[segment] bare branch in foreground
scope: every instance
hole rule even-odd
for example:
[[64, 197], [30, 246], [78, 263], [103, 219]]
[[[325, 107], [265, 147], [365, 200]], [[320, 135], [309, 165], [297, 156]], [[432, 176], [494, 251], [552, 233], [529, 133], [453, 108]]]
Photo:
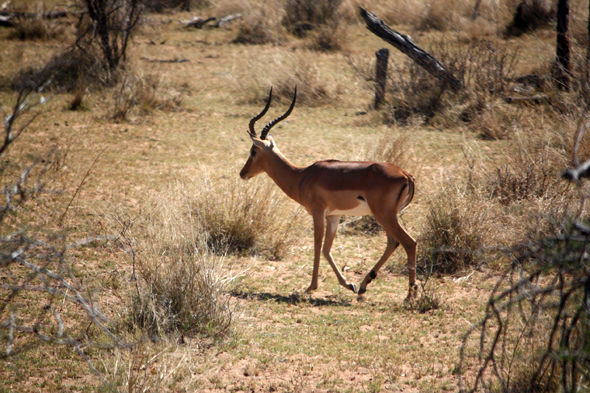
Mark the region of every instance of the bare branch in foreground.
[[[564, 225], [562, 234], [533, 242], [505, 255], [513, 260], [511, 270], [499, 280], [491, 294], [484, 317], [468, 331], [463, 340], [459, 373], [461, 391], [515, 391], [527, 386], [528, 391], [557, 391], [557, 385], [566, 392], [578, 391], [590, 383], [590, 354], [588, 350], [590, 343], [590, 283], [590, 229], [582, 224]], [[475, 345], [476, 338], [479, 343], [478, 349], [479, 365], [473, 382], [466, 388], [465, 376], [467, 359], [467, 349]]]

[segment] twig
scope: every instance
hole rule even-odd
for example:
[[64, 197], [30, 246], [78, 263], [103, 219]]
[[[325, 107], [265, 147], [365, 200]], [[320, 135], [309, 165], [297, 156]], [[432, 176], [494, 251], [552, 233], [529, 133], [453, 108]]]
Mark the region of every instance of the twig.
[[63, 221], [71, 205], [83, 186], [85, 181], [89, 175], [94, 166], [100, 157], [107, 148], [106, 145], [99, 153], [96, 157], [84, 176], [71, 199], [66, 207], [65, 211], [64, 211], [60, 217], [59, 222], [60, 225], [63, 225]]

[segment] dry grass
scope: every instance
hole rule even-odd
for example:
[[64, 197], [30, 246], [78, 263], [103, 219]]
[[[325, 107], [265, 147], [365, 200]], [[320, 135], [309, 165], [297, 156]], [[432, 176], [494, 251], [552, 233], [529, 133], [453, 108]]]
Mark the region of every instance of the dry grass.
[[9, 39], [24, 41], [29, 40], [50, 40], [57, 39], [65, 35], [65, 27], [50, 20], [46, 20], [39, 18], [22, 18], [15, 26], [8, 36]]
[[[232, 45], [240, 26], [187, 31], [174, 22], [185, 14], [147, 15], [152, 24], [135, 39], [129, 58], [170, 59], [180, 54], [190, 60], [183, 64], [136, 62], [123, 90], [124, 123], [113, 122], [113, 90], [78, 83], [91, 75], [73, 79], [85, 110], [69, 111], [72, 96], [53, 101], [5, 164], [8, 169], [52, 143], [69, 146], [67, 162], [56, 174], [71, 205], [64, 227], [71, 239], [105, 231], [105, 220], [96, 205], [120, 204], [135, 223], [119, 215], [129, 243], [98, 244], [77, 249], [72, 256], [79, 279], [92, 283], [92, 296], [117, 327], [130, 322], [138, 328], [134, 332], [119, 331], [135, 340], [150, 331], [159, 342], [139, 341], [132, 351], [91, 353], [94, 360], [103, 359], [104, 390], [237, 391], [457, 391], [458, 347], [465, 331], [480, 318], [498, 275], [505, 271], [508, 258], [484, 259], [480, 251], [554, 233], [569, 207], [573, 188], [563, 189], [557, 179], [560, 170], [571, 161], [572, 139], [580, 113], [575, 94], [552, 95], [546, 104], [504, 105], [501, 94], [511, 94], [515, 85], [504, 78], [550, 69], [554, 39], [544, 30], [506, 41], [498, 34], [509, 20], [504, 13], [515, 4], [483, 2], [476, 22], [468, 21], [472, 2], [450, 2], [449, 9], [411, 0], [396, 3], [375, 1], [373, 11], [424, 47], [434, 47], [458, 25], [462, 33], [447, 40], [441, 57], [468, 80], [472, 94], [438, 97], [437, 86], [407, 66], [399, 53], [392, 51], [393, 70], [407, 85], [399, 84], [391, 102], [410, 111], [405, 126], [384, 126], [382, 113], [367, 110], [372, 101], [372, 88], [363, 90], [341, 52], [308, 51], [312, 36], [301, 39], [282, 34], [283, 3], [266, 1], [266, 17], [278, 22], [262, 28], [271, 40], [262, 45]], [[363, 303], [339, 286], [324, 260], [320, 266], [320, 290], [310, 296], [297, 292], [309, 285], [313, 252], [309, 221], [302, 231], [300, 221], [306, 214], [263, 177], [244, 183], [236, 175], [250, 144], [243, 131], [250, 117], [259, 110], [273, 84], [278, 102], [275, 113], [290, 102], [295, 84], [301, 93], [298, 107], [281, 138], [294, 162], [307, 164], [325, 158], [390, 160], [418, 176], [416, 197], [403, 216], [403, 224], [415, 238], [427, 268], [455, 273], [430, 275], [423, 289], [422, 305], [403, 307], [408, 282], [403, 269], [382, 268]], [[50, 347], [9, 359], [2, 376], [11, 390], [63, 390], [83, 380], [92, 387], [100, 383], [77, 357]], [[348, 279], [358, 283], [380, 257], [385, 245], [383, 237], [354, 232], [340, 237], [333, 248], [334, 257]], [[372, 79], [374, 51], [386, 45], [359, 24], [357, 4], [350, 0], [340, 6], [350, 58], [368, 58], [366, 72]], [[17, 42], [5, 39], [0, 47], [1, 79], [21, 67], [50, 57], [55, 41]], [[201, 12], [208, 14], [243, 12], [245, 20], [260, 18], [263, 1], [217, 2]], [[466, 356], [471, 371], [477, 369], [479, 340], [475, 338]], [[180, 90], [192, 92], [181, 97], [181, 110], [165, 103]], [[405, 253], [400, 248], [392, 257], [390, 266], [405, 266]], [[416, 31], [425, 16], [445, 24]], [[59, 213], [65, 208], [57, 199], [40, 203], [40, 210], [53, 203]], [[97, 148], [107, 148], [86, 178]], [[526, 375], [527, 364], [519, 358], [513, 369]], [[517, 46], [519, 63], [511, 68], [509, 58]], [[55, 222], [55, 216], [34, 217], [41, 224]], [[135, 283], [130, 247], [136, 252]], [[467, 144], [476, 160], [461, 154]], [[495, 127], [488, 138], [482, 138], [486, 126]], [[467, 53], [479, 55], [466, 62]]]
[[128, 121], [134, 118], [142, 117], [148, 115], [157, 110], [164, 111], [178, 111], [182, 109], [183, 103], [183, 93], [169, 87], [162, 87], [161, 77], [154, 75], [139, 75], [127, 74], [119, 84], [113, 88], [114, 92], [114, 107], [110, 117], [116, 121]]
[[223, 257], [214, 255], [209, 248], [203, 233], [199, 231], [199, 226], [190, 212], [190, 200], [185, 188], [179, 184], [157, 195], [150, 201], [140, 216], [133, 221], [124, 214], [115, 217], [115, 221], [124, 232], [130, 231], [129, 237], [124, 237], [130, 252], [136, 247], [137, 263], [137, 280], [136, 287], [130, 286], [130, 301], [129, 308], [131, 327], [146, 331], [150, 334], [157, 334], [163, 337], [171, 333], [186, 335], [202, 334], [214, 337], [226, 336], [231, 332], [233, 307], [227, 296], [228, 286], [233, 278], [223, 272]]
[[232, 306], [227, 295], [231, 282], [235, 277], [224, 272], [224, 259], [226, 254], [250, 255], [263, 254], [272, 259], [283, 258], [297, 240], [300, 217], [297, 212], [289, 212], [284, 206], [284, 198], [266, 184], [259, 182], [249, 185], [237, 183], [239, 179], [226, 180], [223, 186], [215, 183], [203, 169], [195, 183], [188, 181], [179, 181], [151, 199], [141, 215], [131, 223], [129, 218], [116, 217], [115, 221], [123, 228], [130, 227], [132, 236], [137, 249], [137, 288], [132, 288], [130, 309], [131, 325], [162, 336], [174, 332], [184, 335], [202, 334], [215, 337], [227, 336], [233, 327], [232, 320]]
[[[172, 233], [179, 232], [174, 235], [173, 240], [185, 252], [193, 253], [196, 248], [222, 256], [227, 254], [248, 255], [262, 255], [275, 260], [285, 257], [297, 242], [302, 223], [302, 215], [300, 210], [290, 210], [289, 205], [285, 206], [285, 196], [265, 179], [257, 179], [246, 183], [234, 173], [229, 173], [221, 179], [214, 179], [207, 169], [202, 169], [194, 181], [180, 181], [169, 190], [170, 195], [164, 195], [157, 199], [159, 205], [170, 204], [165, 209], [175, 216], [166, 221], [184, 227], [184, 231], [170, 229]], [[165, 206], [160, 206], [157, 210], [162, 210]]]
[[253, 2], [245, 2], [246, 5], [243, 11], [243, 17], [240, 21], [238, 26], [236, 35], [232, 42], [239, 44], [281, 44], [285, 39], [285, 32], [276, 15], [280, 15], [280, 9], [278, 4], [273, 2], [266, 4], [266, 2], [259, 3]]
[[324, 76], [312, 53], [308, 52], [287, 53], [282, 51], [276, 53], [268, 59], [267, 63], [249, 60], [252, 67], [242, 67], [240, 72], [231, 76], [235, 93], [243, 98], [246, 102], [265, 103], [268, 96], [269, 87], [273, 85], [273, 99], [287, 103], [291, 102], [295, 86], [297, 86], [298, 93], [297, 104], [303, 106], [319, 106], [333, 101], [333, 94], [332, 89], [328, 87], [330, 82]]
[[490, 229], [486, 224], [489, 219], [489, 213], [484, 205], [472, 195], [462, 191], [451, 183], [444, 187], [432, 198], [419, 239], [420, 248], [425, 271], [430, 274], [437, 273], [452, 274], [465, 271], [466, 269], [475, 267], [482, 259], [484, 242]]
[[319, 26], [311, 35], [311, 43], [308, 45], [309, 49], [324, 52], [334, 52], [343, 50], [345, 48], [347, 40], [347, 31], [341, 24], [335, 23], [330, 23], [330, 24]]

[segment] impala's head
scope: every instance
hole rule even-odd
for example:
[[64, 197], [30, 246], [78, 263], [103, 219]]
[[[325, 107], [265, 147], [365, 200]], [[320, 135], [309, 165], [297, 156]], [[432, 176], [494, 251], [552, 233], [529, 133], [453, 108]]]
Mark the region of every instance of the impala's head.
[[291, 113], [295, 105], [297, 93], [297, 87], [295, 90], [293, 100], [288, 110], [281, 116], [267, 124], [263, 129], [259, 138], [255, 130], [255, 123], [264, 116], [269, 109], [272, 97], [272, 86], [268, 98], [265, 108], [256, 116], [250, 120], [248, 133], [253, 142], [248, 159], [246, 163], [240, 172], [240, 177], [245, 180], [249, 179], [264, 171], [268, 156], [270, 155], [275, 147], [274, 141], [268, 133], [272, 127], [288, 117]]

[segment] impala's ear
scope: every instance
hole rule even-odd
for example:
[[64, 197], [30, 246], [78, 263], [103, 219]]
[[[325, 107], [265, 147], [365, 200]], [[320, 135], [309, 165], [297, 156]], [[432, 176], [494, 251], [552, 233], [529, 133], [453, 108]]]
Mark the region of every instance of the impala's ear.
[[273, 140], [272, 134], [271, 136], [270, 134], [266, 136], [266, 140], [270, 142], [270, 148], [273, 148], [275, 145], [274, 138]]
[[251, 134], [249, 134], [251, 138], [254, 145], [261, 148], [265, 146], [264, 142], [258, 137]]

